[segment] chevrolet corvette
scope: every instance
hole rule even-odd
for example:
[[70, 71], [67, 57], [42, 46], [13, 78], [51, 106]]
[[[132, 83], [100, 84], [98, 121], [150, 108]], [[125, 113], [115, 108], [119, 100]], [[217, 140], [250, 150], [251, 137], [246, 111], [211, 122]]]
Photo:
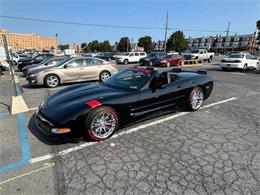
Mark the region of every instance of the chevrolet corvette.
[[120, 71], [112, 76], [108, 79], [102, 82], [75, 85], [63, 89], [48, 97], [39, 107], [35, 116], [37, 126], [40, 131], [48, 136], [69, 135], [77, 132], [86, 137], [96, 141], [102, 141], [112, 136], [115, 131], [122, 125], [133, 119], [152, 116], [152, 115], [166, 111], [172, 111], [180, 109], [188, 109], [192, 111], [198, 110], [202, 105], [204, 100], [210, 96], [213, 86], [213, 79], [204, 71], [184, 71], [180, 69], [174, 69], [167, 71], [160, 71], [155, 68], [132, 67]]

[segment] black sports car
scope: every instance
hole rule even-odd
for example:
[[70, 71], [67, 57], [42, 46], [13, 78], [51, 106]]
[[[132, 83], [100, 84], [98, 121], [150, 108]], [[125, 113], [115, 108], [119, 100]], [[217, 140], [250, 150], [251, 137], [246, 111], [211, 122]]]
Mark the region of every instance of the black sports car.
[[118, 129], [119, 125], [126, 123], [130, 120], [146, 116], [163, 111], [170, 111], [187, 108], [191, 110], [198, 110], [201, 106], [203, 102], [211, 93], [213, 86], [213, 82], [210, 76], [207, 75], [205, 71], [183, 71], [180, 69], [173, 69], [169, 71], [161, 72], [154, 68], [147, 68], [133, 67], [120, 71], [103, 82], [96, 83], [75, 85], [61, 90], [47, 98], [40, 106], [36, 114], [36, 123], [41, 131], [45, 134], [50, 135], [66, 134], [75, 133], [81, 131], [83, 135], [96, 141], [101, 141], [110, 137]]

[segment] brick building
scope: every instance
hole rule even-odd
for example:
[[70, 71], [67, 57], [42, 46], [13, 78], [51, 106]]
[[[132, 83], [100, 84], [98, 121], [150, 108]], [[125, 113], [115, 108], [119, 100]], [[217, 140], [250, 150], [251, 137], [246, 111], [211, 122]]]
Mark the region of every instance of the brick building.
[[32, 33], [25, 33], [27, 34], [9, 32], [6, 30], [0, 29], [0, 45], [3, 45], [3, 41], [2, 37], [3, 33], [6, 37], [8, 44], [8, 46], [16, 50], [34, 49], [35, 50], [40, 51], [45, 50], [49, 50], [53, 48], [56, 49], [57, 47], [57, 41], [55, 37], [48, 37], [42, 36]]

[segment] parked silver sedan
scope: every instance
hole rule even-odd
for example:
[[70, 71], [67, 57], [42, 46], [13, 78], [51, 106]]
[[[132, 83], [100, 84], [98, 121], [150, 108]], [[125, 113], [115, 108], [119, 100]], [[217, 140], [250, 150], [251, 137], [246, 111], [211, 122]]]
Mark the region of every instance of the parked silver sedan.
[[100, 59], [95, 58], [83, 57], [79, 57], [75, 58], [70, 58], [63, 61], [52, 67], [44, 69], [36, 70], [29, 73], [26, 78], [31, 85], [43, 85], [51, 88], [56, 87], [61, 84], [66, 83], [79, 82], [93, 80], [99, 80], [103, 81], [110, 77], [110, 76], [118, 71], [116, 64], [113, 64]]

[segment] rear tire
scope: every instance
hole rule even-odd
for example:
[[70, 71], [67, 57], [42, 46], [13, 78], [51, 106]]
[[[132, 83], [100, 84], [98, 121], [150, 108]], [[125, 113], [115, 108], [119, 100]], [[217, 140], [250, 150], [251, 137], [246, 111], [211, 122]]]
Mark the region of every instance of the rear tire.
[[94, 141], [103, 141], [107, 139], [113, 135], [118, 128], [119, 123], [118, 116], [116, 112], [113, 108], [105, 106], [102, 106], [97, 108], [89, 113], [85, 120], [85, 128], [86, 132], [84, 134], [85, 139], [89, 138]]
[[199, 109], [202, 105], [204, 101], [204, 94], [203, 90], [199, 87], [194, 87], [189, 96], [187, 106], [190, 111], [195, 111]]
[[105, 81], [107, 79], [111, 76], [111, 73], [107, 71], [102, 71], [99, 76], [99, 80], [101, 81]]
[[208, 59], [208, 63], [211, 63], [212, 62], [212, 58], [211, 57]]

